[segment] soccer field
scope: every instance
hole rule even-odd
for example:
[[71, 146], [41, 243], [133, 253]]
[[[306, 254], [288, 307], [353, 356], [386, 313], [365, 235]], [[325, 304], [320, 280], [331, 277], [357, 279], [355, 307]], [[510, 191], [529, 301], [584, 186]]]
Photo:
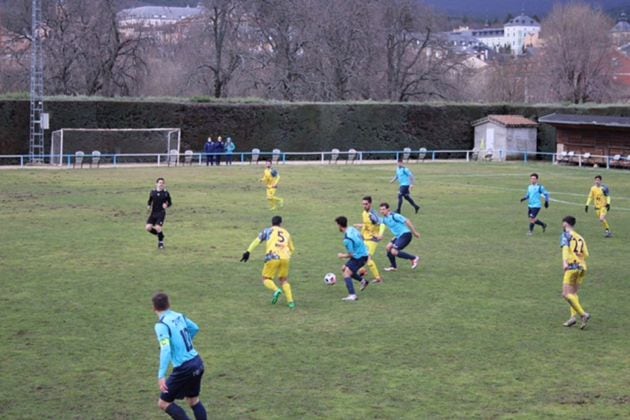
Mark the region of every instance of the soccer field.
[[[242, 253], [275, 213], [268, 210], [261, 178], [263, 166], [2, 171], [0, 265], [2, 322], [0, 326], [0, 418], [152, 419], [169, 417], [158, 409], [157, 373], [159, 350], [153, 329], [156, 319], [150, 298], [158, 289], [170, 293], [173, 309], [184, 313], [202, 327], [194, 345], [207, 363], [201, 397], [211, 419], [355, 418], [593, 418], [630, 417], [630, 353], [627, 240], [630, 235], [630, 173], [540, 164], [410, 163], [418, 182], [411, 195], [423, 205], [420, 214], [411, 214], [408, 202], [402, 208], [422, 234], [407, 249], [422, 256], [422, 265], [413, 272], [405, 260], [397, 273], [383, 273], [385, 283], [368, 287], [357, 302], [341, 302], [346, 292], [342, 281], [334, 286], [324, 286], [323, 275], [332, 270], [340, 279], [342, 236], [333, 220], [342, 214], [359, 224], [362, 195], [372, 195], [376, 204], [386, 200], [395, 207], [398, 186], [389, 183], [396, 165], [280, 166], [281, 180], [278, 194], [286, 200], [280, 213], [296, 244], [290, 275], [298, 308], [291, 312], [284, 302], [271, 306], [271, 294], [259, 282], [264, 248], [259, 246], [247, 263], [238, 263]], [[591, 255], [587, 280], [580, 292], [581, 302], [593, 317], [586, 330], [562, 327], [570, 312], [561, 295], [561, 219], [568, 214], [577, 217], [576, 229], [587, 241]], [[164, 176], [174, 202], [165, 223], [166, 249], [158, 252], [155, 237], [144, 231], [148, 195], [157, 176]], [[551, 192], [552, 204], [539, 215], [550, 227], [527, 237], [526, 203], [520, 204], [532, 172], [540, 173], [540, 182]], [[592, 208], [586, 215], [583, 207], [594, 176], [600, 172], [612, 192], [612, 207], [608, 217], [615, 237], [606, 240]], [[375, 257], [381, 271], [387, 264], [383, 242]]]

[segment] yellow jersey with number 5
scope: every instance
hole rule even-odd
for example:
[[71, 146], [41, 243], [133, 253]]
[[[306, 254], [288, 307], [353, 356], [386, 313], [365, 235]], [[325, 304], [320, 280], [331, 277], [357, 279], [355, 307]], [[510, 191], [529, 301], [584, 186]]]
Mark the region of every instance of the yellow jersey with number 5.
[[265, 261], [275, 259], [289, 259], [294, 251], [294, 245], [291, 236], [287, 230], [278, 226], [273, 226], [264, 230], [259, 234], [258, 239], [262, 242], [266, 242], [266, 252]]

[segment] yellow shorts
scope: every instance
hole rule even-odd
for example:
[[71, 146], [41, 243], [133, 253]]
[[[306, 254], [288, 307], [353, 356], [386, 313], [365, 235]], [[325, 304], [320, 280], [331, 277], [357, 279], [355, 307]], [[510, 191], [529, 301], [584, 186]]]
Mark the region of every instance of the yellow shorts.
[[275, 196], [277, 189], [276, 187], [268, 187], [266, 190], [266, 195], [267, 199], [273, 199]]
[[371, 240], [364, 240], [365, 243], [368, 250], [369, 255], [372, 256], [373, 256], [375, 252], [378, 245], [378, 242]]
[[586, 274], [586, 270], [578, 269], [573, 270], [568, 270], [564, 272], [563, 284], [575, 286], [576, 285], [580, 286], [584, 282]]
[[596, 213], [598, 217], [606, 216], [607, 212], [606, 206], [601, 208], [596, 208]]
[[290, 260], [286, 259], [279, 259], [275, 260], [271, 260], [265, 263], [263, 267], [262, 274], [262, 278], [275, 279], [276, 277], [281, 279], [288, 278], [289, 268], [290, 264]]

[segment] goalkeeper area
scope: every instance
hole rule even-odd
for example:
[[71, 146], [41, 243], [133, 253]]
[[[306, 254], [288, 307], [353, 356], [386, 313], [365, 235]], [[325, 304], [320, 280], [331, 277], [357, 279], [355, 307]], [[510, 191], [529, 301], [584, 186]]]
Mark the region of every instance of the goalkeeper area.
[[120, 163], [141, 163], [155, 160], [155, 154], [180, 154], [181, 128], [64, 128], [51, 132], [50, 155], [50, 164], [55, 165], [62, 165], [78, 152], [83, 152], [86, 156], [98, 151], [104, 160], [110, 155], [115, 155]]

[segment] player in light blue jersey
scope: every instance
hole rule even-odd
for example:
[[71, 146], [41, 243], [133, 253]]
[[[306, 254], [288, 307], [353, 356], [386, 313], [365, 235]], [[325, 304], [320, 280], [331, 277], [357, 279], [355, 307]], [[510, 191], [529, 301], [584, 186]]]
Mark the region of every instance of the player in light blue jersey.
[[385, 202], [380, 204], [380, 212], [383, 217], [382, 223], [387, 226], [394, 236], [392, 240], [386, 247], [388, 257], [390, 261], [390, 267], [385, 268], [385, 271], [397, 271], [396, 257], [411, 260], [411, 268], [415, 269], [418, 265], [420, 261], [420, 257], [401, 251], [412, 241], [412, 235], [419, 239], [420, 235], [412, 223], [402, 215], [392, 212], [388, 203]]
[[528, 234], [529, 236], [533, 235], [533, 230], [535, 225], [541, 225], [543, 233], [545, 232], [547, 225], [536, 217], [537, 216], [543, 204], [543, 197], [545, 209], [549, 207], [549, 202], [550, 196], [548, 191], [543, 186], [538, 183], [539, 177], [537, 173], [532, 173], [530, 176], [530, 185], [525, 196], [521, 198], [521, 202], [528, 200], [528, 206], [529, 228]]
[[[158, 383], [161, 393], [158, 403], [159, 407], [174, 419], [188, 419], [184, 410], [173, 401], [185, 398], [192, 409], [196, 420], [207, 419], [206, 410], [199, 398], [204, 367], [203, 361], [193, 346], [193, 340], [199, 330], [198, 325], [180, 313], [170, 310], [169, 296], [164, 293], [157, 293], [152, 298], [153, 308], [159, 319], [155, 326], [155, 330], [160, 347], [160, 362], [158, 374]], [[170, 376], [166, 379], [169, 364], [174, 365]]]
[[412, 189], [414, 185], [415, 178], [413, 174], [409, 169], [405, 167], [402, 159], [398, 159], [398, 167], [395, 176], [391, 179], [390, 184], [397, 180], [399, 183], [398, 206], [396, 212], [400, 214], [403, 201], [403, 198], [409, 202], [414, 208], [416, 213], [418, 213], [420, 206], [416, 204], [410, 195]]
[[339, 259], [348, 259], [347, 263], [342, 267], [344, 279], [349, 295], [341, 300], [348, 301], [357, 301], [358, 297], [355, 291], [352, 279], [359, 281], [361, 285], [360, 290], [364, 290], [368, 286], [368, 281], [359, 274], [360, 269], [365, 266], [369, 259], [369, 252], [364, 242], [362, 234], [355, 228], [351, 226], [349, 228], [346, 216], [340, 216], [335, 219], [340, 232], [344, 233], [344, 237], [343, 242], [347, 252], [338, 254]]

